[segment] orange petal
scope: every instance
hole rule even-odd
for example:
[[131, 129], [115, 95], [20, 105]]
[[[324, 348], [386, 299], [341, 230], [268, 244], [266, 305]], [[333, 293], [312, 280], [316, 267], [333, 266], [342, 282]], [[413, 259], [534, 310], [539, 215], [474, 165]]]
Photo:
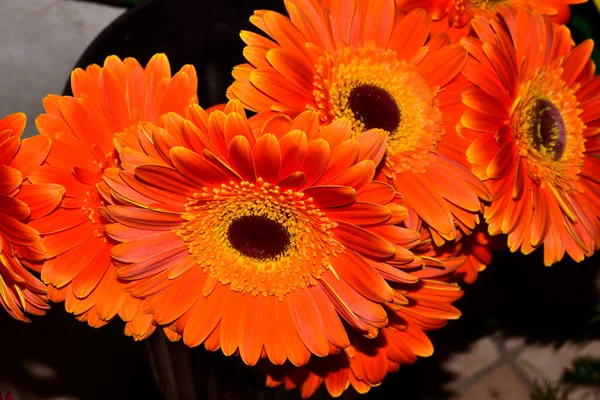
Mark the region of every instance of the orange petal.
[[307, 146], [306, 154], [300, 170], [306, 175], [306, 186], [312, 186], [317, 182], [324, 172], [329, 160], [330, 152], [330, 146], [324, 139], [318, 139], [309, 142]]
[[160, 232], [153, 235], [149, 235], [142, 238], [122, 243], [113, 249], [112, 256], [118, 261], [126, 263], [133, 263], [147, 258], [150, 254], [161, 253], [182, 244], [182, 240], [178, 237], [176, 233], [171, 231], [167, 232]]
[[88, 220], [88, 216], [82, 209], [72, 209], [58, 208], [52, 213], [43, 217], [34, 220], [29, 223], [31, 227], [37, 230], [44, 235], [59, 232], [76, 226]]
[[[21, 142], [20, 137], [14, 136], [14, 137], [4, 140], [0, 136], [0, 165], [7, 165], [13, 158], [19, 149]], [[27, 156], [32, 157], [33, 154], [30, 154]], [[9, 131], [5, 131], [6, 133], [11, 132]]]
[[311, 290], [311, 294], [315, 304], [320, 313], [324, 323], [325, 332], [330, 343], [339, 348], [344, 349], [350, 345], [349, 339], [346, 330], [332, 304], [320, 288], [315, 288], [315, 290]]
[[[199, 155], [183, 147], [175, 147], [171, 149], [171, 158], [175, 167], [187, 180], [181, 179], [181, 177], [177, 178], [182, 184], [190, 187], [194, 184], [207, 187], [219, 187], [223, 183], [227, 183], [230, 181], [240, 179], [236, 175], [226, 168], [221, 168], [206, 158]], [[194, 190], [200, 192], [199, 187]]]
[[388, 46], [397, 53], [398, 59], [402, 60], [411, 61], [423, 46], [429, 34], [430, 28], [430, 18], [427, 12], [423, 9], [415, 9], [406, 14], [394, 27]]
[[29, 216], [30, 212], [28, 205], [24, 202], [18, 199], [4, 195], [0, 195], [0, 212], [18, 221], [22, 220]]
[[383, 130], [379, 129], [371, 129], [356, 137], [356, 141], [359, 145], [359, 152], [358, 161], [360, 161], [368, 159], [372, 161], [378, 166], [385, 154], [386, 148], [387, 133]]
[[287, 106], [303, 110], [307, 109], [307, 106], [315, 102], [312, 94], [301, 91], [297, 88], [278, 72], [272, 69], [257, 69], [252, 72], [250, 78], [251, 83], [267, 95], [281, 102]]
[[107, 209], [110, 216], [116, 221], [133, 228], [155, 230], [178, 230], [183, 222], [183, 221], [180, 215], [167, 214], [145, 209], [140, 209], [132, 207], [120, 206], [109, 206]]
[[[119, 278], [127, 280], [134, 280], [146, 278], [160, 273], [176, 264], [185, 258], [189, 256], [187, 245], [182, 245], [159, 253], [155, 253], [154, 255], [132, 264], [120, 268], [118, 272]], [[129, 242], [116, 246], [115, 246], [113, 251], [118, 251], [118, 247], [126, 244]]]
[[363, 257], [353, 251], [350, 250], [338, 256], [339, 260], [334, 263], [335, 271], [351, 286], [359, 293], [363, 296], [376, 302], [390, 302], [392, 299], [392, 289]]
[[[238, 293], [232, 295], [233, 298], [225, 305], [225, 310], [222, 318], [220, 322], [220, 346], [223, 352], [227, 356], [232, 355], [239, 348], [238, 333], [240, 329], [241, 312], [244, 311], [244, 307], [240, 307], [238, 303], [239, 302], [249, 301], [244, 299], [244, 295], [237, 297], [237, 301], [233, 300]], [[253, 332], [246, 332], [252, 336]], [[253, 299], [248, 300], [252, 301]]]
[[313, 78], [315, 73], [313, 65], [307, 65], [302, 58], [298, 58], [296, 54], [282, 48], [275, 48], [268, 51], [266, 55], [266, 58], [273, 68], [276, 70], [289, 81], [298, 89], [304, 92], [308, 95], [312, 94], [313, 82]]
[[372, 181], [362, 192], [357, 195], [357, 201], [368, 202], [378, 204], [386, 204], [392, 201], [396, 197], [396, 192], [394, 188], [390, 185], [386, 183], [377, 181]]
[[323, 183], [326, 185], [336, 185], [353, 187], [358, 192], [364, 190], [372, 180], [375, 173], [376, 165], [370, 160], [365, 160], [358, 163], [330, 179]]
[[280, 176], [284, 177], [299, 170], [304, 161], [307, 150], [307, 138], [305, 133], [297, 129], [286, 134], [280, 139], [279, 143], [281, 151], [281, 159], [286, 161], [282, 164]]
[[388, 42], [390, 38], [394, 24], [395, 10], [395, 4], [394, 0], [370, 0], [368, 5], [365, 11], [363, 31], [363, 43], [374, 43], [377, 48], [387, 48]]
[[376, 327], [382, 327], [388, 323], [386, 312], [379, 304], [372, 302], [361, 295], [353, 289], [342, 279], [339, 280], [332, 276], [325, 276], [325, 274], [319, 282], [324, 292], [335, 307], [338, 313], [351, 325], [357, 330], [371, 338], [375, 337], [377, 333]]
[[311, 290], [301, 289], [289, 293], [286, 297], [289, 308], [289, 312], [292, 318], [295, 328], [303, 342], [310, 352], [321, 357], [326, 356], [329, 352], [328, 340], [325, 334], [324, 322], [315, 302], [313, 298], [310, 294]]
[[443, 87], [461, 72], [467, 60], [467, 53], [461, 45], [457, 44], [451, 44], [437, 51], [429, 53], [419, 65], [418, 70], [424, 76], [431, 87]]
[[289, 360], [294, 366], [301, 366], [306, 364], [310, 357], [310, 353], [303, 342], [293, 321], [288, 302], [288, 296], [286, 296], [281, 300], [276, 300], [276, 316], [279, 328], [279, 334]]
[[317, 206], [321, 208], [327, 208], [343, 206], [353, 202], [356, 197], [356, 192], [353, 188], [345, 186], [314, 186], [304, 190], [304, 194], [306, 198], [312, 198]]
[[379, 224], [383, 223], [391, 217], [391, 211], [385, 207], [377, 204], [361, 202], [356, 202], [347, 207], [345, 207], [330, 209], [327, 212], [327, 217], [334, 221], [343, 221], [360, 226]]
[[11, 130], [14, 136], [20, 136], [22, 133], [26, 125], [26, 116], [23, 112], [19, 112], [8, 115], [0, 120], [0, 132], [7, 130]]
[[90, 237], [95, 235], [97, 226], [90, 221], [87, 221], [70, 229], [43, 237], [42, 242], [47, 250], [47, 258], [51, 258], [57, 255], [67, 251], [78, 245]]
[[356, 164], [359, 155], [360, 149], [358, 142], [355, 140], [351, 139], [343, 142], [331, 151], [326, 169], [321, 176], [318, 182], [324, 182], [346, 170]]
[[[195, 185], [196, 181], [191, 181], [187, 176], [183, 176], [175, 168], [158, 165], [141, 165], [135, 169], [135, 176], [140, 179], [147, 182], [156, 187], [160, 188], [167, 187], [180, 194], [192, 197], [194, 193], [202, 190]], [[194, 154], [193, 161], [197, 161], [202, 158], [186, 149], [184, 156], [178, 156], [176, 149], [184, 149], [180, 147], [174, 148], [173, 156], [174, 164], [186, 172], [186, 174], [192, 174], [185, 168], [193, 164], [191, 158], [186, 158], [190, 153]], [[208, 162], [203, 159], [205, 164]]]
[[17, 189], [21, 185], [22, 179], [22, 174], [17, 170], [8, 166], [0, 165], [0, 195], [9, 195]]
[[270, 133], [275, 135], [278, 139], [282, 137], [293, 129], [292, 127], [293, 123], [291, 118], [284, 114], [279, 114], [271, 115], [271, 113], [261, 113], [256, 115], [259, 116], [264, 115], [268, 117], [261, 126], [260, 132], [260, 136]]
[[243, 178], [250, 181], [254, 181], [256, 178], [254, 162], [251, 146], [247, 138], [240, 135], [233, 138], [229, 144], [229, 161], [232, 168]]
[[394, 183], [397, 189], [404, 197], [408, 205], [416, 211], [418, 215], [434, 229], [439, 232], [442, 236], [448, 240], [452, 240], [453, 236], [454, 226], [452, 215], [448, 206], [441, 196], [431, 187], [421, 180], [421, 174], [414, 174], [408, 171], [406, 171], [397, 176]]
[[271, 134], [265, 134], [258, 139], [253, 150], [253, 154], [256, 171], [256, 176], [263, 179], [265, 182], [276, 183], [279, 179], [281, 168], [281, 151], [279, 143], [276, 137]]
[[183, 333], [183, 337], [184, 343], [188, 346], [193, 347], [197, 346], [201, 343], [209, 336], [221, 319], [230, 293], [230, 289], [219, 285], [208, 297], [200, 297], [199, 300], [190, 311], [189, 317], [185, 326]]
[[265, 308], [267, 301], [262, 295], [247, 297], [242, 301], [240, 315], [239, 329], [237, 333], [238, 337], [239, 349], [241, 357], [246, 364], [252, 366], [256, 364], [260, 358], [265, 340], [265, 332], [267, 328], [267, 322], [268, 316]]
[[276, 311], [277, 303], [280, 301], [274, 296], [266, 296], [264, 303], [264, 313], [267, 317], [266, 328], [264, 332], [264, 346], [268, 359], [275, 365], [283, 365], [287, 359], [287, 354], [279, 330], [279, 324]]

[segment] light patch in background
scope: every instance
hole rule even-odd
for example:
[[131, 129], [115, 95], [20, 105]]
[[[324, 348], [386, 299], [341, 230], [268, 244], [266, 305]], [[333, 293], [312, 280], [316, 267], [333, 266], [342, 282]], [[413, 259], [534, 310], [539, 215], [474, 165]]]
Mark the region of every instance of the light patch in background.
[[0, 0], [0, 36], [2, 44], [2, 55], [0, 59], [0, 116], [20, 111], [27, 114], [28, 119], [24, 137], [29, 137], [36, 133], [34, 121], [38, 114], [43, 113], [42, 100], [48, 93], [61, 94], [71, 70], [85, 49], [100, 32], [126, 9], [91, 3], [60, 0]]
[[44, 363], [40, 362], [36, 360], [24, 360], [22, 363], [23, 370], [35, 380], [50, 382], [58, 380], [59, 376], [59, 372], [54, 368]]

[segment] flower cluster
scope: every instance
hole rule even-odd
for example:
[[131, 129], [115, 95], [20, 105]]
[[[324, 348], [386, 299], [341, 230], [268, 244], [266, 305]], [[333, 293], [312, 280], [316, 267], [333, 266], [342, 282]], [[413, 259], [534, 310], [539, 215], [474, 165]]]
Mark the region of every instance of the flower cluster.
[[144, 68], [134, 59], [107, 58], [104, 64], [72, 71], [73, 96], [50, 95], [44, 99], [45, 113], [35, 119], [40, 135], [20, 141], [26, 116], [16, 113], [0, 121], [0, 302], [12, 317], [27, 321], [26, 314], [42, 315], [50, 302], [64, 302], [67, 312], [97, 328], [118, 317], [125, 322], [125, 333], [140, 341], [161, 328], [169, 339], [239, 357], [247, 364], [265, 369], [269, 386], [298, 387], [307, 398], [323, 384], [332, 396], [340, 396], [350, 385], [361, 394], [380, 384], [387, 374], [434, 352], [426, 333], [461, 315], [452, 304], [462, 296], [459, 282], [472, 283], [491, 260], [493, 251], [505, 248], [527, 254], [542, 247], [546, 266], [560, 261], [566, 253], [577, 262], [592, 255], [600, 246], [600, 79], [594, 76], [591, 40], [575, 46], [565, 23], [572, 0], [286, 0], [287, 15], [259, 10], [249, 19], [262, 33], [242, 31], [247, 63], [235, 66], [226, 104], [203, 109], [198, 103], [196, 71], [189, 64], [173, 75], [165, 55], [155, 55]]

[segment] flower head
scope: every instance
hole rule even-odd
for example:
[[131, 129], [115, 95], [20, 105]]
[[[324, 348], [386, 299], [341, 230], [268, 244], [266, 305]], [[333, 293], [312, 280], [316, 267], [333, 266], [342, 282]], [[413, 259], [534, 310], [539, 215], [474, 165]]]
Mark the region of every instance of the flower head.
[[[155, 55], [144, 69], [135, 59], [121, 60], [114, 56], [108, 57], [103, 66], [93, 65], [84, 70], [78, 69], [72, 73], [72, 85], [74, 96], [48, 96], [44, 101], [46, 113], [39, 116], [36, 122], [42, 137], [52, 139], [52, 148], [44, 164], [32, 174], [30, 179], [35, 183], [55, 182], [63, 185], [67, 192], [59, 208], [45, 217], [33, 219], [31, 225], [41, 233], [43, 243], [47, 250], [47, 258], [42, 270], [42, 279], [49, 284], [49, 298], [54, 301], [64, 301], [67, 310], [94, 327], [103, 326], [117, 314], [126, 321], [132, 321], [138, 310], [139, 301], [123, 291], [125, 284], [117, 279], [116, 270], [110, 255], [114, 242], [104, 234], [104, 226], [108, 221], [101, 211], [102, 207], [115, 202], [102, 179], [104, 169], [120, 165], [113, 143], [114, 134], [126, 132], [134, 138], [139, 121], [156, 121], [166, 112], [184, 112], [186, 106], [196, 101], [196, 78], [194, 68], [188, 65], [172, 77], [168, 61], [164, 55]], [[142, 337], [151, 332], [152, 326], [141, 326], [135, 336]]]
[[[475, 173], [489, 186], [495, 201], [484, 211], [490, 234], [508, 233], [508, 245], [511, 250], [528, 254], [543, 244], [545, 264], [549, 265], [561, 259], [566, 251], [575, 261], [591, 255], [600, 243], [600, 216], [598, 138], [600, 125], [596, 110], [600, 99], [597, 87], [600, 78], [593, 76], [595, 67], [589, 59], [593, 44], [588, 40], [574, 48], [568, 29], [553, 24], [550, 18], [528, 11], [506, 11], [495, 21], [478, 19], [472, 24], [478, 38], [465, 38], [462, 42], [471, 55], [463, 73], [477, 86], [463, 93], [463, 101], [469, 108], [461, 119], [460, 134], [471, 142], [467, 155]], [[532, 46], [541, 50], [532, 52]]]
[[27, 224], [30, 219], [42, 216], [54, 209], [60, 202], [64, 189], [55, 184], [39, 185], [31, 185], [27, 177], [45, 160], [51, 144], [47, 138], [37, 137], [21, 140], [21, 135], [25, 126], [26, 118], [23, 113], [14, 113], [0, 120], [0, 303], [11, 316], [22, 321], [30, 321], [25, 314], [43, 315], [47, 306], [46, 286], [29, 271], [39, 272], [39, 262], [44, 259], [45, 249], [40, 240], [39, 233]]
[[409, 250], [421, 242], [419, 232], [394, 225], [406, 219], [407, 209], [394, 203], [395, 189], [384, 182], [373, 181], [376, 167], [385, 153], [386, 134], [376, 128], [354, 138], [350, 121], [343, 119], [319, 128], [317, 112], [305, 111], [293, 119], [274, 120], [263, 134], [254, 136], [240, 102], [232, 101], [221, 111], [209, 115], [198, 106], [190, 107], [186, 120], [174, 114], [166, 115], [163, 128], [148, 123], [140, 127], [139, 139], [143, 152], [123, 143], [119, 145], [123, 168], [106, 170], [105, 179], [114, 196], [129, 205], [107, 207], [110, 217], [119, 223], [106, 226], [108, 235], [121, 243], [111, 253], [118, 262], [118, 276], [129, 283], [130, 292], [152, 306], [156, 324], [166, 325], [170, 339], [182, 338], [189, 347], [203, 343], [210, 350], [221, 348], [227, 356], [238, 350], [243, 360], [252, 366], [262, 356], [279, 365], [288, 360], [295, 365], [306, 365], [311, 354], [322, 356], [337, 353], [350, 345], [347, 328], [372, 338], [389, 322], [383, 304], [393, 303], [394, 293], [384, 279], [412, 284], [419, 281], [415, 271], [427, 270], [426, 262]]
[[265, 112], [253, 123], [259, 131], [271, 112], [281, 112], [293, 117], [308, 109], [318, 112], [320, 124], [325, 125], [341, 119], [349, 119], [354, 137], [372, 128], [383, 129], [388, 136], [382, 179], [388, 180], [403, 197], [406, 205], [432, 228], [437, 243], [454, 239], [457, 233], [455, 220], [459, 215], [471, 229], [477, 225], [481, 199], [490, 200], [485, 187], [464, 168], [436, 150], [446, 131], [454, 129], [454, 125], [445, 122], [458, 119], [455, 100], [446, 101], [443, 93], [455, 92], [456, 81], [466, 61], [466, 51], [459, 45], [450, 43], [446, 35], [430, 35], [430, 18], [424, 10], [415, 10], [406, 14], [396, 7], [393, 0], [378, 1], [376, 5], [356, 0], [342, 2], [296, 0], [286, 2], [289, 18], [274, 12], [256, 11], [250, 21], [268, 35], [271, 39], [249, 32], [242, 32], [242, 38], [247, 44], [244, 53], [249, 63], [236, 67], [233, 73], [236, 80], [228, 90], [228, 97], [238, 99], [250, 110]]
[[442, 260], [448, 257], [465, 257], [465, 262], [454, 271], [453, 276], [459, 280], [471, 284], [477, 280], [479, 272], [485, 270], [487, 266], [491, 264], [494, 251], [506, 250], [506, 239], [505, 235], [492, 236], [488, 233], [486, 224], [482, 223], [468, 234], [461, 233], [454, 241], [448, 242], [439, 247], [432, 247], [429, 256]]

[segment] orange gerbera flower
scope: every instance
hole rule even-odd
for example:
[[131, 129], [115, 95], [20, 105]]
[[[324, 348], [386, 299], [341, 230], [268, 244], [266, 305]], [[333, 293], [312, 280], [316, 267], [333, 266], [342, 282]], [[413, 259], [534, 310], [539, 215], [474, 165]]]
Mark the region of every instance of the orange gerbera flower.
[[459, 30], [465, 27], [474, 17], [481, 17], [487, 19], [493, 18], [497, 12], [506, 7], [512, 7], [516, 9], [533, 10], [542, 14], [553, 17], [554, 22], [561, 24], [567, 23], [570, 17], [570, 12], [569, 5], [584, 3], [588, 0], [395, 0], [399, 7], [407, 11], [418, 8], [424, 8], [429, 12], [434, 21], [445, 19], [446, 25], [453, 30]]
[[372, 338], [389, 322], [382, 303], [393, 303], [395, 294], [383, 278], [410, 284], [418, 281], [418, 276], [409, 271], [422, 270], [425, 262], [408, 250], [420, 242], [419, 232], [393, 225], [406, 219], [407, 209], [392, 202], [397, 194], [389, 184], [372, 181], [376, 167], [385, 154], [385, 132], [374, 129], [352, 139], [351, 122], [343, 119], [320, 129], [317, 112], [305, 111], [287, 125], [277, 118], [266, 125], [265, 133], [255, 138], [239, 101], [231, 101], [223, 110], [207, 114], [197, 106], [190, 107], [186, 121], [176, 115], [167, 115], [163, 129], [150, 124], [142, 125], [139, 137], [144, 153], [124, 145], [120, 150], [124, 170], [110, 169], [105, 172], [105, 180], [117, 198], [132, 206], [108, 206], [108, 214], [119, 223], [105, 227], [110, 237], [123, 243], [114, 248], [112, 254], [119, 264], [118, 276], [130, 282], [131, 293], [152, 305], [156, 323], [167, 325], [170, 339], [182, 338], [189, 347], [203, 343], [208, 350], [220, 349], [229, 356], [238, 350], [244, 362], [253, 366], [262, 355], [277, 365], [289, 360], [295, 365], [306, 365], [311, 354], [322, 356], [338, 352], [350, 344], [343, 320], [358, 333]]
[[[415, 211], [433, 230], [437, 244], [456, 237], [455, 218], [459, 217], [472, 229], [479, 220], [480, 198], [490, 200], [485, 187], [466, 169], [436, 151], [438, 144], [446, 130], [454, 129], [454, 125], [443, 123], [455, 111], [449, 103], [440, 101], [440, 93], [454, 90], [450, 87], [464, 66], [467, 55], [462, 46], [450, 43], [445, 35], [430, 36], [430, 19], [423, 9], [405, 14], [396, 8], [393, 0], [383, 0], [372, 3], [356, 0], [341, 2], [310, 0], [286, 1], [291, 20], [275, 12], [257, 11], [250, 21], [271, 37], [274, 41], [250, 32], [242, 32], [242, 38], [247, 44], [244, 53], [249, 62], [234, 69], [235, 81], [228, 90], [228, 98], [238, 98], [247, 108], [256, 111], [278, 111], [294, 116], [307, 109], [318, 111], [320, 124], [327, 124], [342, 118], [349, 118], [355, 136], [370, 128], [384, 129], [388, 134], [387, 155], [382, 169], [404, 198], [405, 204]], [[259, 128], [264, 119], [259, 118], [254, 125]]]
[[[114, 56], [107, 58], [103, 67], [92, 65], [85, 70], [77, 69], [72, 73], [72, 86], [74, 97], [49, 96], [43, 101], [47, 113], [39, 116], [36, 122], [41, 135], [52, 138], [52, 148], [45, 164], [31, 175], [31, 180], [36, 183], [54, 182], [63, 185], [67, 191], [60, 208], [45, 217], [34, 219], [31, 225], [39, 231], [47, 251], [47, 259], [42, 270], [42, 280], [49, 284], [49, 298], [54, 301], [64, 301], [67, 310], [94, 327], [103, 326], [118, 313], [124, 321], [132, 321], [138, 309], [139, 300], [132, 297], [124, 291], [124, 283], [117, 280], [115, 268], [110, 256], [114, 242], [104, 234], [104, 226], [108, 221], [101, 211], [102, 206], [113, 203], [109, 189], [102, 183], [102, 175], [105, 168], [119, 165], [113, 142], [114, 134], [122, 132], [135, 132], [139, 121], [157, 121], [162, 114], [170, 111], [183, 113], [187, 105], [196, 101], [196, 78], [194, 68], [188, 65], [172, 77], [168, 61], [164, 55], [155, 55], [144, 69], [135, 59], [128, 58], [122, 61]], [[139, 338], [151, 333], [150, 319], [141, 316], [127, 327], [128, 331], [135, 325], [133, 334]]]
[[432, 19], [431, 24], [431, 34], [446, 34], [453, 43], [459, 43], [461, 38], [468, 36], [470, 33], [470, 26], [471, 25], [467, 24], [461, 27], [453, 26], [447, 15], [443, 18], [438, 20]]
[[454, 275], [459, 279], [470, 284], [474, 283], [478, 276], [478, 273], [484, 270], [492, 261], [492, 250], [495, 249], [492, 242], [496, 237], [491, 238], [483, 224], [469, 235], [460, 236], [453, 242], [448, 242], [440, 249], [435, 253], [438, 257], [443, 258], [442, 254], [446, 253], [457, 256], [467, 256], [466, 261], [456, 270]]
[[462, 292], [456, 285], [429, 279], [422, 279], [417, 288], [411, 287], [409, 291], [396, 284], [394, 294], [398, 299], [396, 309], [388, 308], [389, 324], [380, 330], [380, 335], [374, 339], [370, 339], [356, 335], [350, 335], [351, 346], [338, 354], [329, 356], [323, 359], [312, 359], [306, 366], [298, 368], [288, 364], [279, 367], [267, 366], [267, 386], [272, 387], [284, 384], [287, 389], [300, 388], [302, 398], [309, 398], [324, 383], [329, 393], [334, 397], [338, 397], [351, 385], [358, 393], [366, 393], [373, 387], [380, 385], [388, 373], [397, 371], [401, 364], [415, 363], [418, 357], [427, 357], [433, 354], [433, 346], [425, 331], [443, 327], [449, 319], [457, 319], [461, 313], [450, 304], [462, 297]]
[[[491, 236], [487, 231], [487, 225], [483, 222], [468, 234], [460, 233], [454, 241], [444, 243], [442, 246], [432, 246], [427, 253], [418, 253], [441, 260], [452, 257], [458, 258], [463, 257], [464, 261], [456, 269], [452, 275], [456, 278], [470, 284], [474, 283], [478, 277], [478, 273], [484, 270], [492, 261], [492, 252], [506, 249], [506, 236]], [[420, 229], [424, 240], [428, 236], [428, 232], [424, 229]]]
[[584, 42], [575, 49], [567, 27], [554, 25], [548, 17], [525, 11], [502, 12], [499, 21], [476, 20], [473, 26], [479, 39], [465, 38], [462, 42], [472, 55], [463, 72], [477, 87], [464, 92], [463, 101], [470, 108], [462, 117], [459, 132], [472, 141], [467, 154], [475, 172], [491, 189], [494, 200], [484, 213], [491, 234], [507, 233], [510, 251], [520, 250], [526, 255], [544, 243], [545, 264], [549, 265], [561, 259], [565, 252], [578, 261], [592, 254], [600, 243], [600, 167], [598, 137], [600, 130], [600, 107], [599, 77], [593, 77], [595, 67], [589, 59], [593, 45], [591, 41]]
[[46, 292], [46, 286], [27, 269], [39, 272], [37, 264], [45, 257], [45, 250], [40, 241], [39, 232], [25, 224], [31, 219], [42, 216], [54, 209], [60, 202], [64, 189], [56, 185], [31, 185], [27, 180], [28, 175], [40, 165], [46, 157], [50, 148], [50, 142], [47, 138], [37, 137], [26, 139], [21, 142], [21, 137], [26, 121], [26, 116], [21, 113], [14, 113], [0, 120], [0, 303], [12, 317], [22, 321], [30, 321], [24, 314], [43, 315], [48, 308]]

